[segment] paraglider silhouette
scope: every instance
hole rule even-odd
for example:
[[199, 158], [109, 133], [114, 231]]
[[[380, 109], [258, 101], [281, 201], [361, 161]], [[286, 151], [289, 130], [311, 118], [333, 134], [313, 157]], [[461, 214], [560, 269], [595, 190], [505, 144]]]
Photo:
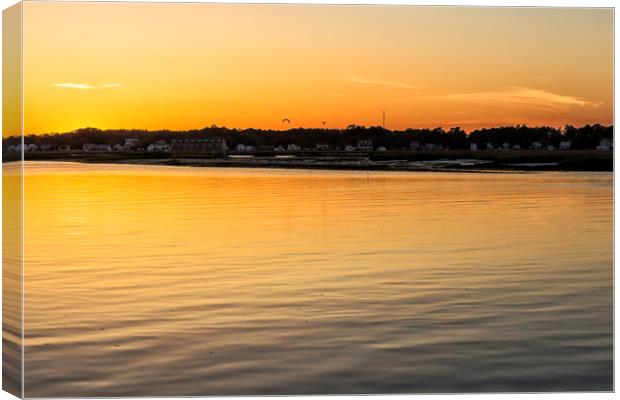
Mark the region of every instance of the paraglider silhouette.
[[291, 122], [288, 118], [284, 118], [283, 120], [282, 118], [282, 123], [288, 123], [290, 126]]
[[326, 123], [326, 121], [321, 121], [322, 125], [325, 125]]

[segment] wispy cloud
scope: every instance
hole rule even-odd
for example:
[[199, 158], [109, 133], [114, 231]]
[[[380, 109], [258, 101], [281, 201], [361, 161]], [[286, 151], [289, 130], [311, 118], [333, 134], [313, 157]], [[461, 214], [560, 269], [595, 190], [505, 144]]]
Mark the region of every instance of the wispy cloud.
[[420, 89], [420, 87], [418, 86], [403, 82], [388, 80], [380, 80], [363, 78], [358, 76], [349, 76], [349, 80], [353, 82], [361, 84], [374, 85], [387, 86], [400, 88], [407, 89]]
[[97, 87], [86, 84], [78, 83], [67, 82], [69, 83], [57, 83], [53, 85], [56, 87], [63, 88], [76, 89], [85, 90], [94, 89]]
[[550, 109], [565, 109], [571, 106], [588, 107], [596, 108], [602, 104], [601, 102], [595, 102], [572, 96], [568, 96], [555, 93], [540, 89], [521, 87], [510, 87], [504, 90], [450, 94], [438, 97], [443, 100], [467, 101], [466, 102], [502, 104], [508, 103], [529, 105], [535, 108]]
[[109, 88], [117, 88], [122, 86], [118, 83], [109, 83], [98, 85], [94, 85], [82, 83], [65, 82], [67, 83], [55, 83], [53, 86], [60, 88], [76, 89], [81, 90], [90, 90], [104, 88], [102, 89]]

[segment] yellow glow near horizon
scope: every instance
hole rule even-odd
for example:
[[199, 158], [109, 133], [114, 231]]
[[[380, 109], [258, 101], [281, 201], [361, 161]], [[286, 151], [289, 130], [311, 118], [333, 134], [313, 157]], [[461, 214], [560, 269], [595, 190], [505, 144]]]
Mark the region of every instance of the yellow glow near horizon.
[[468, 130], [480, 127], [509, 124], [552, 125], [598, 123], [611, 124], [613, 119], [613, 10], [604, 9], [513, 8], [389, 6], [360, 6], [116, 3], [70, 3], [38, 2], [24, 3], [25, 133], [66, 132], [81, 127], [159, 129], [194, 129], [214, 124], [235, 128], [282, 128], [282, 118], [290, 118], [292, 126], [317, 127], [342, 127], [352, 124], [380, 126], [382, 110], [387, 110], [387, 128], [460, 126]]

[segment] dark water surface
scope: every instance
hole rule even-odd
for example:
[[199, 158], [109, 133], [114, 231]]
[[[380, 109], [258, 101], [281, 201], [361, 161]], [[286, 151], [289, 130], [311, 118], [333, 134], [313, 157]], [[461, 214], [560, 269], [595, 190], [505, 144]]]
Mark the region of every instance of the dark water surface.
[[25, 374], [26, 396], [90, 396], [444, 392], [612, 390], [612, 173], [534, 173], [530, 174], [404, 173], [186, 168], [30, 162], [25, 165]]

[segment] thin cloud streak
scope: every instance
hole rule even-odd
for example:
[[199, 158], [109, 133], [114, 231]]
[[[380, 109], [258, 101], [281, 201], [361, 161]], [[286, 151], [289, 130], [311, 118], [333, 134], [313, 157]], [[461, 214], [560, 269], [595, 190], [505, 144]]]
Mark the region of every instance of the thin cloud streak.
[[595, 102], [576, 97], [562, 95], [544, 90], [524, 87], [510, 87], [505, 90], [496, 91], [461, 93], [439, 96], [439, 99], [480, 103], [493, 103], [497, 104], [508, 103], [522, 104], [549, 109], [565, 109], [571, 106], [588, 107], [596, 108], [602, 104], [602, 102]]
[[104, 88], [102, 89], [111, 88], [118, 88], [122, 85], [118, 83], [109, 83], [98, 85], [93, 85], [82, 83], [65, 82], [67, 83], [55, 83], [53, 86], [60, 88], [74, 89], [83, 90], [90, 90]]
[[64, 88], [74, 89], [85, 90], [95, 89], [97, 87], [86, 84], [76, 83], [67, 82], [69, 83], [58, 83], [54, 84], [55, 87]]
[[416, 90], [421, 88], [421, 87], [402, 82], [387, 80], [380, 80], [368, 79], [357, 76], [350, 76], [349, 80], [356, 83], [372, 85], [388, 86], [400, 88]]

